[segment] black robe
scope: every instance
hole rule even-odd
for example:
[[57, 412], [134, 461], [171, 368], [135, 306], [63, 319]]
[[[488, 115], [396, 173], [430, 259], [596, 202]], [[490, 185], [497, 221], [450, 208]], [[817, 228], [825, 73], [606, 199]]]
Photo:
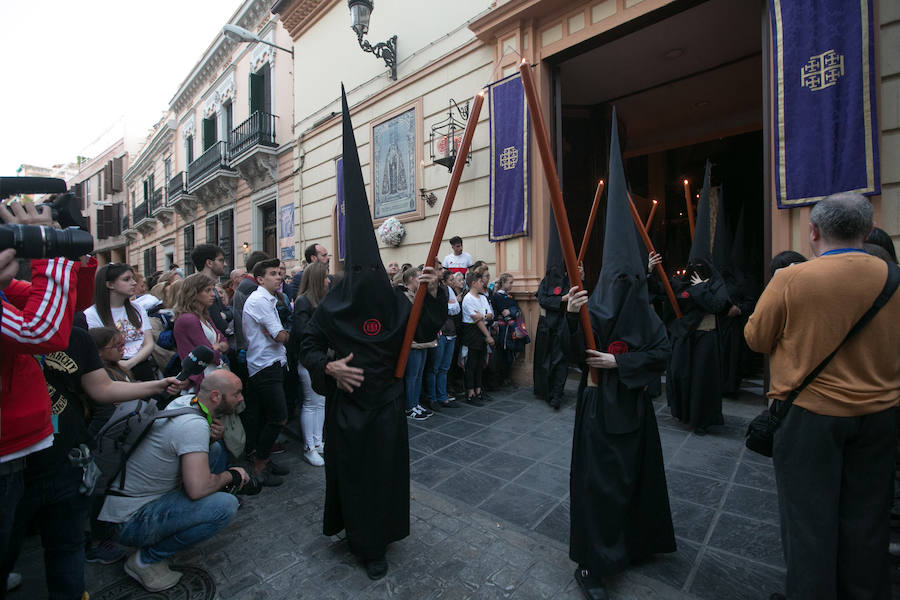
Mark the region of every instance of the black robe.
[[541, 283], [537, 292], [537, 300], [546, 313], [540, 316], [535, 336], [535, 346], [533, 362], [533, 370], [534, 394], [548, 401], [555, 397], [562, 397], [568, 373], [570, 337], [566, 319], [565, 306], [560, 298], [569, 291], [568, 277], [547, 275]]
[[694, 285], [673, 278], [672, 285], [684, 317], [673, 322], [670, 329], [672, 340], [672, 357], [666, 375], [666, 389], [668, 404], [673, 416], [694, 428], [703, 428], [723, 424], [721, 376], [719, 337], [717, 330], [701, 331], [697, 329], [706, 314], [716, 315], [721, 312], [728, 301], [727, 291], [720, 276], [716, 274], [706, 282]]
[[[729, 397], [736, 397], [742, 380], [750, 351], [746, 343], [743, 333], [744, 328], [755, 307], [756, 297], [750, 290], [750, 283], [738, 280], [731, 283], [726, 275], [726, 287], [729, 293], [729, 301], [723, 311], [718, 315], [718, 330], [720, 339], [722, 383], [722, 395]], [[727, 316], [731, 305], [737, 306], [742, 313], [734, 317]]]
[[[409, 455], [407, 422], [405, 411], [404, 381], [393, 377], [394, 362], [379, 369], [366, 369], [364, 384], [352, 393], [338, 389], [334, 379], [325, 374], [330, 341], [314, 317], [308, 324], [299, 348], [300, 360], [309, 371], [314, 389], [326, 397], [324, 433], [328, 441], [328, 451], [325, 455], [326, 492], [323, 526], [323, 533], [330, 536], [345, 530], [351, 550], [365, 561], [382, 557], [388, 544], [409, 536]], [[439, 286], [438, 298], [426, 295], [416, 335], [434, 338], [447, 318], [447, 298], [444, 286]], [[401, 290], [394, 290], [403, 299], [396, 304], [407, 307], [402, 322], [408, 318], [411, 305]], [[348, 349], [334, 348], [336, 360], [349, 354]], [[399, 344], [394, 344], [394, 359], [399, 353]], [[351, 350], [357, 358], [364, 349]]]
[[[621, 572], [633, 561], [657, 553], [675, 552], [676, 548], [659, 434], [653, 405], [645, 388], [663, 373], [670, 353], [670, 345], [661, 325], [655, 340], [644, 347], [635, 348], [617, 356], [618, 369], [600, 369], [599, 387], [585, 387], [576, 405], [570, 481], [570, 558], [596, 575], [605, 576]], [[579, 326], [572, 334], [573, 352], [583, 356], [583, 337]], [[581, 384], [586, 384], [587, 368]], [[598, 346], [603, 342], [596, 336]]]

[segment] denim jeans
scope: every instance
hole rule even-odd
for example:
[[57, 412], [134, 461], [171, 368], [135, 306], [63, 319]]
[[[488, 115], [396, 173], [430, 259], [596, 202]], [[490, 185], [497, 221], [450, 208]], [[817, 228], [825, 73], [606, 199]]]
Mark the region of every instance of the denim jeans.
[[[15, 523], [9, 539], [9, 544], [0, 572], [4, 586], [8, 573], [13, 568], [25, 538], [29, 522], [36, 518], [44, 551], [44, 562], [48, 595], [51, 600], [65, 600], [80, 599], [85, 590], [84, 573], [84, 524], [88, 514], [89, 498], [78, 492], [83, 470], [61, 463], [53, 473], [45, 477], [31, 479], [26, 482], [23, 494], [15, 511]], [[2, 509], [5, 513], [13, 505], [4, 504]]]
[[427, 349], [417, 349], [413, 348], [410, 352], [404, 376], [406, 391], [406, 409], [410, 410], [418, 404], [422, 388], [422, 378], [425, 362], [427, 355]]
[[427, 400], [443, 403], [448, 402], [447, 385], [447, 376], [453, 357], [456, 338], [449, 339], [441, 334], [438, 338], [438, 346], [428, 351], [430, 355], [430, 368], [426, 368], [425, 375], [425, 392]]
[[[147, 504], [127, 521], [116, 525], [116, 539], [124, 545], [141, 548], [141, 560], [147, 563], [158, 562], [189, 546], [214, 536], [232, 520], [238, 508], [236, 496], [223, 492], [217, 492], [197, 500], [189, 499], [182, 489], [176, 489]], [[210, 472], [221, 473], [227, 466], [227, 453], [222, 442], [217, 441], [209, 445]]]

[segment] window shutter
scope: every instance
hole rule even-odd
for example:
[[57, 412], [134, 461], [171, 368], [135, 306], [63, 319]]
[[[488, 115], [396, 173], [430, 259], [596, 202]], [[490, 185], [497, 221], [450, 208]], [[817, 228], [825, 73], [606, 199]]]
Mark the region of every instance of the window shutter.
[[112, 186], [113, 174], [113, 161], [108, 161], [104, 168], [103, 172], [104, 188], [104, 195], [111, 195], [113, 192]]
[[78, 199], [81, 210], [84, 210], [84, 187], [85, 187], [83, 182], [77, 182], [70, 190], [74, 195]]
[[97, 215], [96, 226], [97, 227], [96, 234], [96, 239], [107, 239], [106, 228], [106, 207], [102, 207], [97, 209], [96, 217]]
[[213, 216], [206, 219], [206, 243], [212, 244], [216, 244], [218, 239], [217, 222], [217, 216]]
[[119, 192], [123, 190], [123, 157], [122, 157], [112, 159], [110, 183], [110, 188], [112, 192]]
[[184, 228], [183, 235], [184, 255], [183, 262], [186, 275], [194, 274], [195, 270], [193, 264], [190, 258], [190, 254], [194, 247], [194, 225], [190, 225]]
[[233, 268], [234, 263], [233, 222], [233, 210], [228, 210], [219, 214], [218, 233], [218, 244], [223, 250], [227, 264]]

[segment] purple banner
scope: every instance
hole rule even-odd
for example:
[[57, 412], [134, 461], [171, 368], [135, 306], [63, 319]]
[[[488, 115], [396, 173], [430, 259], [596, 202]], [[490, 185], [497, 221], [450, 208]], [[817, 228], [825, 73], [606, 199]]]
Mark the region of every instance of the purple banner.
[[769, 0], [773, 40], [774, 81], [775, 85], [774, 122], [776, 194], [779, 208], [788, 208], [813, 203], [832, 193], [851, 191], [869, 195], [880, 193], [875, 58], [873, 0]]
[[336, 209], [338, 225], [337, 229], [338, 233], [338, 259], [343, 263], [345, 255], [345, 225], [344, 202], [343, 165], [343, 157], [335, 158], [337, 189]]
[[529, 144], [530, 122], [521, 77], [519, 73], [490, 85], [490, 151], [491, 155], [489, 225], [489, 240], [493, 242], [500, 241], [528, 234], [529, 202], [530, 198], [529, 179]]

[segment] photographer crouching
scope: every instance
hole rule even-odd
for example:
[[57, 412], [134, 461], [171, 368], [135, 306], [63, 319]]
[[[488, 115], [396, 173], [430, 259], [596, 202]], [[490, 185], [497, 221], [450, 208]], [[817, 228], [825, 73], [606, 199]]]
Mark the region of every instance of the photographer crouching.
[[210, 444], [211, 428], [220, 416], [233, 413], [243, 400], [241, 380], [228, 370], [216, 370], [203, 379], [198, 394], [181, 396], [167, 405], [166, 410], [172, 411], [189, 407], [193, 409], [177, 416], [156, 420], [124, 466], [127, 473], [123, 487], [112, 486], [99, 516], [100, 520], [116, 524], [117, 539], [122, 545], [139, 548], [125, 563], [125, 571], [148, 591], [153, 592], [169, 589], [178, 583], [182, 573], [169, 569], [166, 559], [186, 548], [214, 536], [232, 520], [238, 508], [238, 498], [221, 490], [237, 491], [251, 480], [244, 469], [235, 466], [217, 473], [223, 462], [221, 455], [225, 450], [220, 443]]
[[[0, 316], [0, 508], [0, 598], [5, 598], [7, 575], [12, 566], [10, 547], [16, 512], [26, 492], [24, 472], [29, 461], [35, 454], [52, 446], [55, 429], [47, 386], [34, 384], [43, 380], [40, 364], [32, 356], [63, 350], [68, 344], [76, 303], [83, 308], [90, 304], [96, 262], [91, 259], [79, 263], [62, 256], [73, 258], [92, 250], [92, 237], [84, 232], [51, 230], [51, 207], [14, 203], [5, 208], [0, 207], [0, 249], [0, 289], [2, 293], [2, 312]], [[31, 258], [31, 282], [13, 279], [18, 269], [16, 257]], [[51, 598], [72, 596], [54, 581], [50, 588]]]

